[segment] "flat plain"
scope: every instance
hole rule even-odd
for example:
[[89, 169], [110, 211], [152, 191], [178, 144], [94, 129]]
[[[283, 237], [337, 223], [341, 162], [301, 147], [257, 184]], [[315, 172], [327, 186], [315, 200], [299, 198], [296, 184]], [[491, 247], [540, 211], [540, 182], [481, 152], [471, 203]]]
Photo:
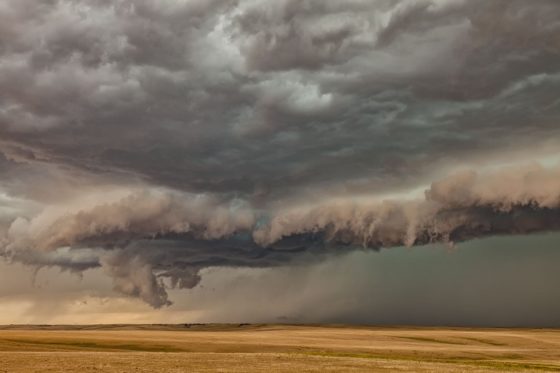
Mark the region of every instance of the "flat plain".
[[58, 326], [0, 326], [0, 373], [65, 372], [267, 372], [394, 372], [403, 371], [426, 372], [560, 372], [560, 329], [488, 329], [324, 326], [183, 324], [185, 325], [134, 325]]

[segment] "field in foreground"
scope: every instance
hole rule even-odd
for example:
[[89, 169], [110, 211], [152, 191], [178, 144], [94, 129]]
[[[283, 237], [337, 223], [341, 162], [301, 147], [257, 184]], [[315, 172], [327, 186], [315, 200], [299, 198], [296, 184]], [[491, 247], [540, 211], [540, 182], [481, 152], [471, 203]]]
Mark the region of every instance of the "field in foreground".
[[149, 326], [136, 326], [0, 327], [0, 373], [61, 372], [261, 372], [388, 372], [402, 371], [425, 372], [560, 372], [560, 330], [497, 329], [390, 328], [319, 326], [232, 325], [189, 325]]

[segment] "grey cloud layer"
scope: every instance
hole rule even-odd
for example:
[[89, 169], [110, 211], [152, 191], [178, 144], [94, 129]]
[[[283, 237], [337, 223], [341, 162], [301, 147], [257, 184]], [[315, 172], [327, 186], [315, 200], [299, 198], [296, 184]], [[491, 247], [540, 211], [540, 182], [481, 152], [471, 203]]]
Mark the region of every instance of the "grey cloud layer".
[[560, 9], [555, 1], [540, 1], [529, 6], [523, 1], [306, 1], [273, 1], [178, 1], [154, 2], [6, 1], [0, 10], [3, 32], [0, 62], [0, 131], [4, 152], [98, 172], [123, 172], [137, 175], [151, 182], [181, 189], [230, 193], [286, 195], [304, 187], [333, 185], [345, 180], [345, 188], [385, 189], [431, 172], [430, 163], [453, 163], [476, 150], [478, 156], [509, 147], [513, 141], [519, 147], [537, 144], [557, 134], [559, 70], [560, 63], [558, 39]]
[[55, 266], [78, 271], [101, 266], [115, 281], [116, 290], [140, 297], [156, 307], [168, 304], [165, 286], [191, 287], [199, 283], [198, 270], [210, 266], [273, 266], [304, 261], [361, 246], [373, 248], [463, 240], [484, 235], [558, 229], [560, 174], [556, 168], [527, 167], [493, 173], [462, 173], [432, 184], [424, 199], [382, 201], [381, 193], [419, 188], [464, 165], [475, 167], [518, 157], [557, 154], [559, 146], [560, 86], [560, 6], [557, 1], [486, 0], [272, 1], [63, 1], [5, 0], [0, 6], [0, 229], [3, 256], [29, 264]]

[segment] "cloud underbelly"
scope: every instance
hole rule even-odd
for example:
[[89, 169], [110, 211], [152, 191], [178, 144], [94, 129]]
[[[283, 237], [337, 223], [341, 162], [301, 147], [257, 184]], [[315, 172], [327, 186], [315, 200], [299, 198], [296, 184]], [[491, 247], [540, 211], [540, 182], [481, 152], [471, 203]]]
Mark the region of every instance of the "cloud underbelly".
[[357, 249], [374, 249], [442, 243], [449, 244], [486, 236], [529, 233], [560, 230], [560, 169], [530, 165], [483, 173], [465, 171], [433, 183], [426, 191], [424, 199], [369, 201], [324, 197], [322, 202], [311, 205], [300, 204], [266, 209], [255, 209], [249, 202], [236, 200], [231, 201], [170, 191], [137, 190], [110, 203], [101, 202], [87, 206], [74, 206], [75, 211], [46, 209], [31, 219], [19, 218], [12, 223], [3, 240], [3, 254], [13, 260], [37, 266], [54, 266], [77, 271], [100, 266], [114, 279], [116, 289], [127, 294], [140, 297], [155, 307], [168, 304], [166, 286], [192, 288], [200, 281], [199, 270], [210, 267], [268, 267], [306, 263]]

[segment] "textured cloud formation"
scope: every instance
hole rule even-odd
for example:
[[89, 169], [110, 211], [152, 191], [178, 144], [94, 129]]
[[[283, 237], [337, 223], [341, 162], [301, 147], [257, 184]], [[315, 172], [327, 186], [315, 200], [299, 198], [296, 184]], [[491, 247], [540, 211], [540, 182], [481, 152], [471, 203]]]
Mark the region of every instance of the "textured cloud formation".
[[372, 248], [457, 242], [480, 236], [557, 230], [560, 224], [560, 171], [555, 166], [500, 164], [557, 157], [560, 146], [560, 101], [557, 94], [560, 88], [560, 6], [556, 0], [544, 0], [530, 4], [522, 0], [300, 1], [211, 0], [120, 1], [8, 0], [0, 5], [0, 254], [9, 260], [36, 266], [54, 266], [77, 272], [99, 267], [114, 280], [115, 289], [159, 307], [169, 303], [166, 287], [193, 288], [200, 280], [200, 269], [215, 266], [269, 267], [308, 262], [361, 247]]
[[103, 201], [96, 204], [48, 208], [29, 220], [20, 217], [11, 223], [4, 242], [4, 252], [13, 260], [36, 265], [55, 265], [79, 271], [100, 266], [114, 279], [116, 289], [124, 293], [140, 297], [156, 307], [169, 303], [162, 278], [170, 278], [171, 287], [192, 288], [200, 281], [199, 270], [211, 266], [269, 267], [318, 259], [328, 253], [341, 253], [359, 247], [375, 249], [405, 245], [411, 246], [439, 242], [449, 243], [496, 234], [521, 234], [560, 229], [560, 170], [533, 165], [480, 175], [474, 172], [463, 172], [434, 183], [427, 191], [424, 199], [372, 202], [345, 200], [314, 206], [285, 207], [276, 211], [251, 210], [241, 202], [233, 203], [227, 208], [201, 197], [141, 191], [122, 196], [112, 202]]

